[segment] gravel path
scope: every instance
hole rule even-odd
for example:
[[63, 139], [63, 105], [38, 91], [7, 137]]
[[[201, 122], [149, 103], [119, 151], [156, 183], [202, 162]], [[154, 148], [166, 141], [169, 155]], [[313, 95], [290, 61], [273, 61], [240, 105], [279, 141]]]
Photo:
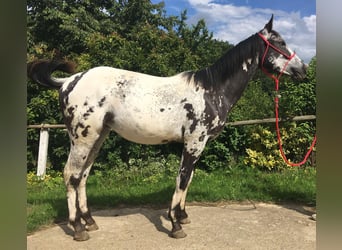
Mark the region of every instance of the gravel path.
[[182, 226], [188, 237], [181, 239], [174, 239], [169, 236], [171, 224], [167, 217], [167, 209], [137, 208], [118, 208], [93, 212], [94, 217], [100, 229], [90, 233], [90, 240], [83, 242], [77, 242], [72, 239], [72, 230], [64, 223], [37, 232], [27, 237], [27, 249], [31, 250], [38, 249], [47, 250], [94, 249], [99, 250], [106, 249], [159, 249], [258, 249], [297, 249], [316, 249], [316, 223], [311, 216], [314, 212], [313, 208], [296, 205], [278, 205], [259, 203], [249, 204], [216, 204], [211, 206], [203, 204], [190, 205], [186, 208], [192, 223]]

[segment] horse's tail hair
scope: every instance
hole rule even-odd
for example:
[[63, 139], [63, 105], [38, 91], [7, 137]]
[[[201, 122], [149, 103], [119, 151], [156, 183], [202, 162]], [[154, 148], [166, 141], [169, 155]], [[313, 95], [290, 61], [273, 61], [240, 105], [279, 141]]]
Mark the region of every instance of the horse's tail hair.
[[55, 71], [61, 71], [67, 73], [74, 73], [76, 65], [72, 62], [68, 61], [56, 60], [37, 60], [27, 64], [27, 74], [30, 79], [42, 85], [50, 88], [59, 89], [63, 84], [67, 78], [56, 78], [51, 75]]

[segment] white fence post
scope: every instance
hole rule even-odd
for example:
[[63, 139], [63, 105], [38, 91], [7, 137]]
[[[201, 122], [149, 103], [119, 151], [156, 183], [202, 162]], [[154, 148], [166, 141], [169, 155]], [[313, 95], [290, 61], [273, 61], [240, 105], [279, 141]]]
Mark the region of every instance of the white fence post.
[[42, 179], [44, 179], [46, 171], [46, 167], [48, 151], [48, 146], [49, 132], [48, 134], [49, 129], [47, 128], [42, 127], [40, 131], [39, 150], [38, 157], [38, 161], [37, 176], [41, 178]]

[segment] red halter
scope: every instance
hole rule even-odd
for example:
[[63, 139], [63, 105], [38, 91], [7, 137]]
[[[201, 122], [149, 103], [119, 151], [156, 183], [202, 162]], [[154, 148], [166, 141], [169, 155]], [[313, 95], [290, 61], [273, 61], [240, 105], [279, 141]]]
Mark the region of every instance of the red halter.
[[[295, 51], [292, 55], [288, 55], [284, 52], [272, 44], [260, 33], [257, 34], [265, 41], [265, 42], [267, 46], [263, 55], [261, 64], [262, 70], [263, 72], [275, 81], [275, 91], [278, 92], [279, 88], [279, 80], [284, 71], [291, 60], [295, 55]], [[273, 75], [273, 74], [268, 72], [264, 67], [264, 63], [266, 55], [270, 47], [282, 55], [288, 60], [278, 75], [278, 76]], [[283, 159], [288, 165], [293, 166], [300, 166], [304, 164], [307, 160], [313, 149], [316, 142], [316, 135], [315, 135], [312, 143], [309, 149], [304, 158], [301, 162], [297, 163], [293, 163], [288, 160], [285, 154], [283, 149], [279, 126], [279, 117], [278, 108], [279, 98], [277, 94], [275, 97], [275, 107], [276, 125], [276, 129], [278, 141], [278, 143], [281, 155]]]
[[[263, 72], [275, 81], [276, 85], [276, 91], [278, 91], [278, 89], [279, 79], [285, 70], [287, 66], [290, 61], [296, 54], [295, 51], [292, 55], [288, 55], [284, 52], [272, 44], [260, 33], [257, 34], [265, 41], [265, 42], [267, 46], [263, 55], [261, 64]], [[288, 60], [281, 71], [277, 77], [267, 71], [264, 67], [264, 63], [266, 55], [270, 47], [282, 55]]]

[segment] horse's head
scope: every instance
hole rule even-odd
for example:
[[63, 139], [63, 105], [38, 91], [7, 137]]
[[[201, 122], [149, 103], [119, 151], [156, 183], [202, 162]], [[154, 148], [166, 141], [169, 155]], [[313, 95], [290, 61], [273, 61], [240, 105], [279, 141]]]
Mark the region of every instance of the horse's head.
[[270, 73], [286, 74], [296, 79], [301, 79], [305, 78], [306, 74], [307, 66], [286, 44], [286, 43], [279, 33], [273, 30], [272, 31], [273, 21], [273, 14], [271, 19], [259, 33], [260, 39], [264, 40], [265, 52], [260, 56], [261, 62], [261, 67], [265, 70]]

